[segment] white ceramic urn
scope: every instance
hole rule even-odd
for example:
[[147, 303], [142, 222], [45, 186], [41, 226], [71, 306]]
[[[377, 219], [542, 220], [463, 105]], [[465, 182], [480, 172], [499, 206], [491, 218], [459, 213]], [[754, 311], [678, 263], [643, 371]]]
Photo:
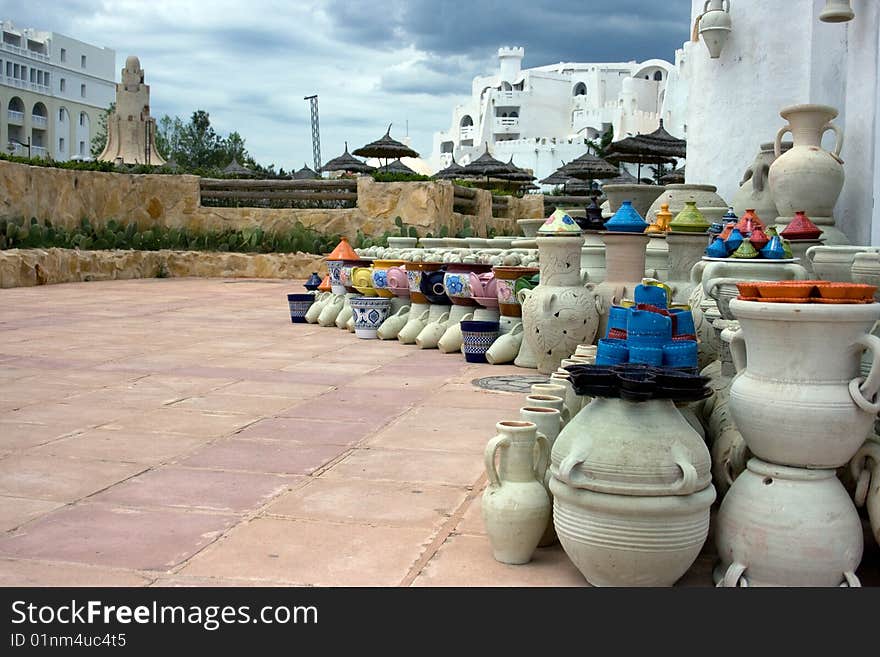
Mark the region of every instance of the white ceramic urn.
[[568, 236], [538, 237], [536, 241], [539, 249], [540, 283], [533, 290], [521, 289], [518, 296], [522, 305], [523, 341], [527, 343], [536, 360], [538, 372], [549, 374], [557, 370], [562, 360], [569, 357], [579, 344], [593, 342], [600, 321], [593, 290], [583, 286], [580, 270], [580, 259], [583, 236]]
[[[762, 459], [785, 465], [808, 468], [835, 468], [846, 464], [864, 442], [880, 408], [877, 394], [880, 387], [880, 338], [868, 333], [880, 316], [880, 303], [838, 305], [752, 302], [734, 299], [729, 306], [742, 326], [730, 342], [731, 355], [738, 372], [730, 388], [730, 409], [735, 423], [753, 454]], [[872, 365], [867, 377], [860, 376], [862, 352], [871, 351]]]
[[863, 553], [863, 532], [858, 513], [834, 470], [797, 468], [773, 464], [754, 458], [748, 462], [747, 469], [734, 481], [719, 510], [715, 527], [716, 544], [721, 561], [718, 586], [817, 586], [860, 585], [855, 574]]

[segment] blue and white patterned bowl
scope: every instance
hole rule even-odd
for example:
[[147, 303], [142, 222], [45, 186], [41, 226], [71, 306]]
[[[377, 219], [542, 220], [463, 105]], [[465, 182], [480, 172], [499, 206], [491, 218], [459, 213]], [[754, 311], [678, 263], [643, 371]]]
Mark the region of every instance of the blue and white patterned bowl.
[[314, 303], [315, 297], [311, 294], [287, 294], [291, 323], [306, 323], [305, 316], [309, 308]]
[[355, 334], [358, 338], [367, 339], [376, 339], [378, 329], [388, 316], [391, 308], [391, 299], [384, 297], [371, 297], [359, 296], [352, 298], [350, 302], [354, 319]]
[[466, 361], [472, 363], [486, 363], [486, 353], [498, 337], [500, 326], [499, 322], [479, 321], [461, 321], [461, 328], [463, 343], [462, 350], [465, 356]]

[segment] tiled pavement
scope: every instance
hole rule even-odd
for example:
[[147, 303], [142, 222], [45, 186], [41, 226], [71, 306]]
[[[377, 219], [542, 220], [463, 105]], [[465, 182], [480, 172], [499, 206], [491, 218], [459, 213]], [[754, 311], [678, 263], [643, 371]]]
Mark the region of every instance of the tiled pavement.
[[[484, 479], [481, 453], [498, 420], [516, 417], [522, 396], [476, 389], [469, 382], [479, 376], [528, 373], [517, 368], [467, 365], [462, 357], [383, 341], [362, 341], [339, 329], [290, 324], [284, 295], [301, 287], [289, 281], [167, 279], [71, 284], [0, 291], [0, 581], [0, 585], [175, 585], [582, 586], [586, 584], [559, 546], [539, 549], [528, 566], [506, 566], [493, 561], [478, 508]], [[680, 584], [711, 585], [712, 542]], [[869, 538], [862, 567], [870, 577], [880, 571], [880, 554]]]

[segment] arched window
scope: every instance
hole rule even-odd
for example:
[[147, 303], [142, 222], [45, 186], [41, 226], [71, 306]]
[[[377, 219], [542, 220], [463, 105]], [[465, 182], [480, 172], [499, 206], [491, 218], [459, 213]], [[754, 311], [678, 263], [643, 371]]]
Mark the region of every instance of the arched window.
[[513, 118], [517, 118], [518, 116], [518, 112], [514, 110], [509, 113], [509, 117]]
[[48, 117], [48, 113], [45, 105], [41, 102], [37, 102], [33, 107], [32, 114], [35, 116], [43, 117], [44, 118]]
[[460, 127], [474, 126], [473, 120], [470, 115], [466, 115], [461, 119], [460, 123]]
[[578, 82], [574, 87], [573, 92], [573, 96], [585, 96], [587, 93], [586, 85], [582, 82]]
[[662, 81], [663, 77], [662, 72], [659, 70], [655, 72], [653, 77], [654, 81]]
[[8, 105], [8, 109], [15, 112], [19, 112], [23, 113], [25, 108], [22, 99], [16, 96], [11, 98]]

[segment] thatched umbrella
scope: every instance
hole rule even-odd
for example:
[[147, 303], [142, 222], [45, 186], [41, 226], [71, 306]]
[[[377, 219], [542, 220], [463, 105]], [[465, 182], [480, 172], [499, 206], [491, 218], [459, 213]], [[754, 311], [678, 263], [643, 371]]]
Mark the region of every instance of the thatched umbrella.
[[663, 128], [663, 119], [660, 119], [658, 129], [648, 134], [640, 134], [610, 143], [609, 152], [606, 156], [609, 160], [615, 160], [621, 162], [638, 163], [638, 172], [637, 179], [641, 179], [640, 171], [642, 163], [655, 163], [659, 164], [674, 163], [676, 158], [686, 158], [686, 141], [672, 136]]
[[345, 142], [345, 150], [343, 154], [331, 160], [321, 167], [322, 172], [337, 171], [341, 171], [355, 173], [367, 173], [373, 171], [373, 167], [353, 157], [348, 151], [347, 142]]
[[587, 194], [594, 190], [591, 183], [561, 173], [562, 168], [566, 165], [563, 162], [563, 167], [544, 179], [538, 181], [542, 184], [558, 186], [563, 186], [563, 194], [570, 194], [574, 195]]
[[664, 185], [669, 184], [683, 184], [685, 181], [685, 166], [683, 166], [670, 172], [659, 178], [659, 182]]
[[451, 164], [447, 167], [439, 171], [432, 176], [432, 178], [439, 179], [455, 179], [465, 177], [469, 174], [465, 174], [465, 167], [455, 162], [454, 155]]
[[499, 176], [497, 174], [512, 173], [508, 165], [492, 157], [489, 153], [487, 144], [485, 153], [464, 167], [463, 174], [476, 177], [485, 175], [487, 186], [489, 181], [489, 176]]
[[392, 158], [412, 157], [416, 158], [420, 157], [419, 153], [415, 151], [408, 146], [391, 138], [390, 133], [391, 124], [383, 137], [360, 148], [354, 151], [353, 154], [363, 157], [385, 159], [385, 166], [388, 167], [388, 160]]
[[320, 175], [313, 170], [309, 168], [305, 163], [303, 168], [295, 172], [291, 175], [291, 178], [297, 180], [302, 180], [319, 179]]
[[562, 166], [557, 172], [564, 176], [575, 178], [582, 180], [604, 179], [616, 177], [620, 174], [618, 168], [610, 164], [603, 159], [589, 153], [585, 154]]
[[229, 165], [222, 170], [225, 175], [244, 177], [255, 175], [253, 171], [241, 165], [236, 158], [233, 158]]
[[621, 169], [617, 178], [608, 179], [603, 181], [603, 185], [616, 184], [633, 184], [637, 183], [637, 179], [633, 176], [625, 169]]
[[399, 159], [398, 159], [384, 166], [379, 168], [378, 171], [384, 173], [393, 173], [404, 174], [417, 175], [417, 172], [410, 168]]

